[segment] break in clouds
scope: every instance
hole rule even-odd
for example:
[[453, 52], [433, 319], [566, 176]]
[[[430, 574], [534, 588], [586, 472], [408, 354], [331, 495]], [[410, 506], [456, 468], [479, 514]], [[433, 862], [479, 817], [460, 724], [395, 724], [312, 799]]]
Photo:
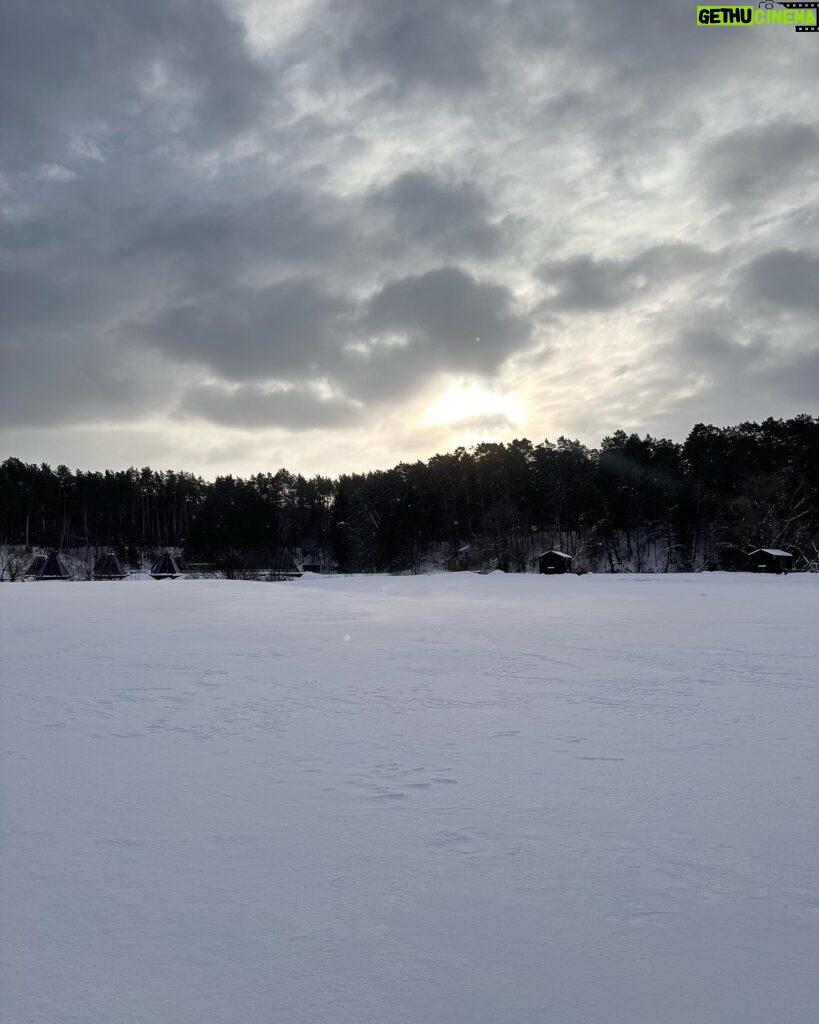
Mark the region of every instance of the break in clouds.
[[819, 117], [814, 99], [819, 59], [818, 37], [782, 25], [739, 30], [699, 27], [689, 4], [531, 0], [359, 0], [270, 4], [256, 0], [81, 0], [65, 5], [0, 0], [4, 24], [0, 39], [0, 325], [3, 447], [18, 457], [92, 467], [151, 462], [212, 472], [261, 470], [283, 462], [303, 472], [372, 467], [491, 437], [574, 435], [592, 443], [615, 426], [682, 437], [696, 420], [720, 422], [813, 410], [819, 389]]

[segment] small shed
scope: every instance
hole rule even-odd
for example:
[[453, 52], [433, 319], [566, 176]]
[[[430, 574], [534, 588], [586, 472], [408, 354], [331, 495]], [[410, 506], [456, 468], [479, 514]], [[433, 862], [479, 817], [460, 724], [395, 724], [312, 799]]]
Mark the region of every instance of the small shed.
[[302, 562], [302, 573], [311, 573], [320, 574], [321, 570], [321, 566], [320, 562], [316, 556], [310, 556], [304, 558]]
[[36, 555], [24, 574], [27, 576], [33, 576], [38, 577], [46, 561], [46, 556], [42, 555]]
[[271, 579], [278, 580], [296, 579], [302, 575], [302, 570], [299, 569], [291, 555], [287, 553], [282, 553], [270, 559], [269, 572], [268, 574]]
[[163, 552], [154, 564], [151, 570], [151, 576], [155, 579], [177, 578], [181, 573], [172, 555], [167, 552]]
[[768, 573], [786, 573], [792, 568], [793, 560], [792, 554], [780, 549], [757, 549], [747, 555], [747, 566], [750, 571]]
[[36, 575], [37, 580], [66, 580], [70, 579], [70, 575], [60, 559], [57, 553], [53, 551], [46, 556], [42, 565]]
[[557, 550], [549, 550], [538, 557], [539, 572], [542, 574], [560, 574], [571, 572], [572, 568], [572, 556]]
[[119, 580], [124, 578], [128, 575], [122, 568], [117, 557], [114, 553], [101, 554], [97, 560], [94, 567], [93, 574], [95, 580]]

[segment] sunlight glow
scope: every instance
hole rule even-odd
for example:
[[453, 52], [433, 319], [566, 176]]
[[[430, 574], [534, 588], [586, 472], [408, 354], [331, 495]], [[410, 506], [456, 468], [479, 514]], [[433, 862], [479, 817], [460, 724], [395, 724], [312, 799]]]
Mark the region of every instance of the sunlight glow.
[[521, 403], [512, 395], [506, 395], [471, 385], [464, 387], [453, 387], [440, 394], [427, 408], [424, 418], [425, 423], [431, 425], [462, 425], [467, 428], [471, 424], [507, 420], [510, 426], [515, 426], [521, 423], [523, 416]]

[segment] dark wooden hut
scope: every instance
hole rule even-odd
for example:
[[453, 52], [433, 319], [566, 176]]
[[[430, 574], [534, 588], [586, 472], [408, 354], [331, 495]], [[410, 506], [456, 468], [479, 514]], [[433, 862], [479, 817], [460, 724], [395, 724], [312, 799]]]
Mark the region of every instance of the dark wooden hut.
[[154, 564], [151, 570], [151, 576], [155, 579], [177, 578], [181, 573], [172, 555], [167, 552], [163, 552]]
[[119, 580], [124, 578], [128, 575], [122, 568], [114, 552], [100, 555], [95, 564], [93, 574], [95, 580]]
[[548, 574], [552, 575], [570, 572], [572, 568], [572, 556], [556, 550], [549, 550], [538, 557], [539, 572], [542, 574]]
[[269, 575], [271, 579], [278, 580], [295, 579], [301, 576], [302, 572], [296, 564], [292, 556], [285, 552], [273, 557], [270, 562], [269, 569]]
[[39, 571], [36, 575], [36, 579], [41, 580], [69, 580], [70, 576], [57, 553], [52, 551], [46, 556], [42, 565]]
[[44, 565], [47, 557], [43, 555], [36, 555], [25, 573], [26, 576], [38, 576]]
[[302, 569], [303, 573], [311, 573], [320, 574], [321, 570], [320, 560], [315, 556], [304, 557], [302, 564]]
[[786, 573], [792, 568], [793, 560], [792, 554], [780, 549], [757, 549], [747, 555], [747, 567], [750, 571], [768, 573]]

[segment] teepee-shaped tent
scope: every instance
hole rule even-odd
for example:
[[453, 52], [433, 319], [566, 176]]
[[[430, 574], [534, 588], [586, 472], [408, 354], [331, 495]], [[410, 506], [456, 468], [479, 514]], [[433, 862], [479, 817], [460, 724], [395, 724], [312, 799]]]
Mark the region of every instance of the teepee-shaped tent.
[[123, 570], [115, 554], [110, 553], [100, 555], [95, 564], [93, 574], [95, 580], [106, 580], [123, 579], [127, 574]]
[[56, 553], [52, 551], [46, 556], [43, 564], [36, 576], [37, 580], [68, 580], [70, 577], [68, 572]]
[[170, 553], [164, 552], [155, 563], [151, 571], [151, 576], [156, 579], [175, 578], [180, 575], [179, 569]]
[[39, 576], [40, 573], [45, 563], [46, 559], [45, 555], [36, 555], [26, 571], [26, 576]]

